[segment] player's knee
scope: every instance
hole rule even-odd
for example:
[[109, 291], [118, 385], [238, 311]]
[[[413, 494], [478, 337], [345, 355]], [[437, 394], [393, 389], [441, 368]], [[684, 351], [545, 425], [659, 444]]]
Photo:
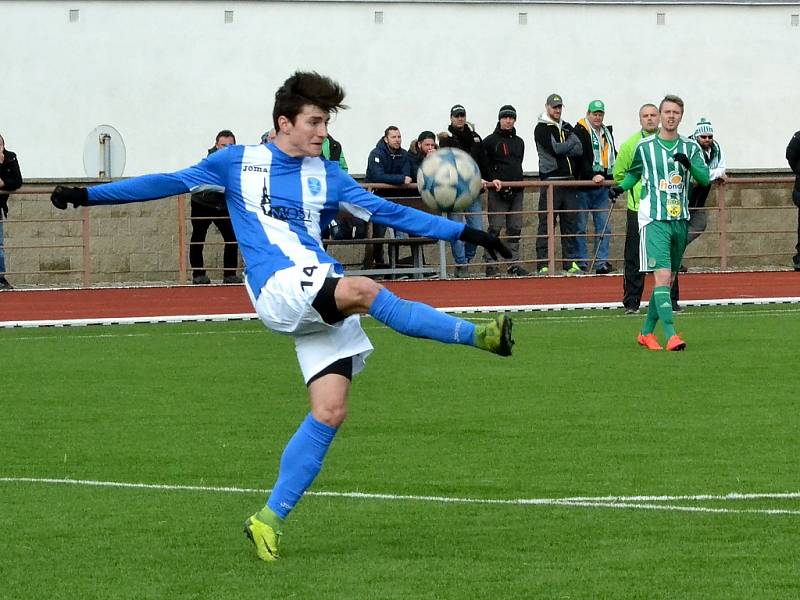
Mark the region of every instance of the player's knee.
[[336, 288], [336, 303], [340, 310], [347, 314], [364, 314], [368, 312], [370, 307], [377, 296], [382, 286], [367, 277], [348, 277], [343, 279]]
[[315, 419], [333, 428], [337, 428], [340, 427], [347, 417], [347, 409], [346, 404], [325, 404], [316, 406], [312, 409], [312, 413]]

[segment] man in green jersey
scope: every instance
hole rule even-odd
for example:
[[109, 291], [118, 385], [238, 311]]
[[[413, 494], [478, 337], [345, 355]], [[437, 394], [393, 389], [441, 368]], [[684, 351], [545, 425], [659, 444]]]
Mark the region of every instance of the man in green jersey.
[[655, 325], [660, 320], [667, 340], [665, 348], [669, 351], [685, 350], [686, 345], [674, 329], [670, 288], [680, 266], [687, 239], [689, 213], [688, 198], [693, 180], [702, 185], [709, 184], [709, 170], [703, 158], [701, 149], [695, 141], [679, 135], [678, 130], [684, 111], [684, 102], [678, 96], [666, 95], [659, 107], [661, 126], [659, 133], [640, 140], [635, 150], [633, 160], [620, 186], [613, 188], [612, 193], [614, 197], [632, 189], [640, 178], [642, 185], [638, 214], [640, 237], [639, 251], [641, 272], [654, 272], [655, 286], [649, 302], [646, 320], [637, 340], [639, 344], [653, 350], [662, 350], [661, 346], [654, 334]]

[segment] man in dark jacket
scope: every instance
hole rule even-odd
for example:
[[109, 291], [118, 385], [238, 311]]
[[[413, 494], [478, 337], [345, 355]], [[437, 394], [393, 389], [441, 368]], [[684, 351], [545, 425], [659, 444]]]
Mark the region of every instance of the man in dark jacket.
[[[557, 94], [552, 94], [546, 100], [545, 111], [539, 118], [534, 130], [534, 137], [539, 158], [539, 173], [541, 181], [552, 180], [574, 180], [577, 172], [574, 158], [583, 155], [583, 148], [571, 125], [561, 119], [563, 104], [562, 98]], [[554, 220], [558, 219], [560, 225], [563, 267], [568, 273], [573, 274], [582, 272], [575, 260], [577, 255], [575, 250], [576, 216], [577, 196], [575, 188], [565, 187], [554, 187]], [[539, 204], [539, 220], [536, 247], [540, 274], [548, 274], [547, 205], [547, 187], [541, 187]]]
[[793, 202], [798, 208], [798, 241], [795, 249], [796, 253], [793, 258], [794, 271], [800, 271], [800, 130], [794, 134], [787, 147], [786, 152], [786, 157], [790, 167], [795, 174], [796, 178], [793, 193]]
[[[402, 148], [402, 137], [399, 128], [395, 126], [390, 126], [385, 129], [384, 136], [377, 142], [376, 146], [370, 153], [368, 159], [365, 179], [365, 183], [381, 183], [395, 185], [404, 185], [412, 182], [412, 161], [407, 151]], [[376, 195], [385, 198], [409, 196], [410, 192], [399, 190], [381, 189], [374, 191]], [[386, 266], [382, 244], [375, 244], [373, 251], [373, 256], [376, 266]], [[373, 238], [381, 238], [385, 236], [386, 227], [377, 223], [373, 223]]]
[[[491, 235], [498, 236], [502, 228], [505, 227], [508, 247], [512, 252], [511, 263], [507, 270], [508, 274], [516, 276], [524, 276], [530, 273], [519, 264], [519, 238], [523, 224], [522, 209], [524, 189], [520, 188], [503, 187], [502, 182], [523, 181], [522, 163], [524, 155], [524, 141], [516, 134], [515, 125], [517, 114], [513, 106], [504, 104], [499, 111], [498, 122], [494, 132], [485, 139], [482, 144], [484, 158], [483, 175], [485, 180], [490, 180], [492, 185], [488, 193], [488, 207], [489, 231]], [[487, 252], [485, 259], [489, 264], [486, 269], [486, 276], [496, 276], [500, 271]]]
[[9, 290], [14, 288], [5, 277], [6, 268], [5, 265], [3, 219], [8, 215], [8, 207], [7, 203], [9, 192], [16, 190], [22, 185], [22, 179], [16, 153], [6, 150], [3, 137], [0, 134], [0, 290]]
[[613, 270], [612, 265], [608, 262], [611, 233], [610, 225], [607, 221], [610, 215], [608, 188], [601, 185], [606, 181], [614, 180], [612, 173], [616, 155], [616, 150], [611, 126], [604, 125], [605, 107], [601, 100], [593, 100], [588, 106], [586, 117], [577, 122], [574, 130], [580, 141], [584, 151], [576, 162], [578, 169], [577, 180], [591, 182], [588, 187], [580, 189], [577, 193], [578, 206], [581, 211], [577, 213], [576, 224], [577, 231], [576, 246], [577, 261], [582, 270], [586, 270], [592, 262], [587, 245], [588, 219], [590, 211], [594, 226], [594, 239], [592, 257], [596, 257], [594, 267], [597, 274], [607, 274]]
[[[482, 138], [466, 120], [466, 111], [464, 106], [459, 103], [450, 108], [450, 124], [447, 131], [438, 133], [440, 147], [452, 147], [460, 149], [470, 154], [477, 164], [481, 165], [483, 161], [482, 152]], [[455, 271], [455, 277], [468, 277], [468, 265], [475, 256], [477, 248], [474, 244], [469, 244], [461, 241], [451, 242], [453, 257], [456, 264]], [[480, 195], [461, 213], [450, 213], [446, 216], [451, 220], [458, 222], [465, 222], [469, 226], [476, 229], [483, 230], [482, 201]]]
[[[224, 193], [217, 191], [202, 191], [191, 195], [191, 210], [192, 230], [189, 254], [190, 264], [193, 270], [193, 284], [207, 284], [211, 283], [204, 268], [203, 250], [207, 233], [212, 223], [216, 226], [225, 243], [223, 254], [223, 283], [228, 284], [242, 283], [242, 279], [236, 274], [238, 259], [238, 246], [229, 215]], [[214, 146], [207, 151], [209, 155], [223, 148], [236, 143], [234, 134], [228, 130], [222, 130], [217, 134]]]

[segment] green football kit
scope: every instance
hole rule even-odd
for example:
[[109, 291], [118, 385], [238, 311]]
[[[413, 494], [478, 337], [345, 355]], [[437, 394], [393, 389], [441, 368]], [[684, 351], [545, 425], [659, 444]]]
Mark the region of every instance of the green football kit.
[[[687, 222], [689, 218], [688, 201], [693, 179], [702, 185], [708, 185], [709, 171], [699, 146], [694, 140], [681, 136], [674, 140], [664, 140], [656, 134], [641, 140], [635, 149], [633, 160], [621, 185], [624, 190], [630, 190], [640, 178], [642, 186], [638, 215], [640, 238], [641, 271], [649, 271], [660, 268], [667, 268], [677, 272], [685, 249]], [[679, 153], [687, 156], [691, 164], [690, 170], [673, 159]]]
[[[642, 187], [638, 213], [640, 236], [640, 270], [644, 272], [660, 269], [670, 269], [675, 274], [679, 269], [687, 242], [689, 211], [689, 195], [693, 180], [702, 185], [708, 185], [710, 177], [701, 149], [694, 140], [681, 136], [673, 140], [665, 140], [657, 134], [641, 140], [635, 149], [633, 160], [620, 187], [627, 192], [641, 179]], [[652, 293], [648, 307], [648, 314], [640, 336], [651, 336], [659, 319], [668, 340], [667, 350], [674, 344], [676, 349], [683, 349], [685, 345], [676, 334], [673, 323], [670, 290], [669, 286], [657, 286]], [[677, 154], [684, 154], [690, 162], [689, 168], [674, 159]]]

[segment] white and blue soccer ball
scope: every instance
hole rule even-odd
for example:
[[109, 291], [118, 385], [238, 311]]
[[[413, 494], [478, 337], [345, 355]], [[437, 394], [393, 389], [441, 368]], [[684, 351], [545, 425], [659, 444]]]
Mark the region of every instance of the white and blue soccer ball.
[[466, 209], [481, 192], [482, 184], [481, 174], [478, 166], [472, 157], [466, 152], [456, 148], [443, 148], [434, 152], [424, 159], [418, 171], [417, 180], [417, 186], [423, 200], [431, 209], [445, 212], [452, 211], [458, 212]]

